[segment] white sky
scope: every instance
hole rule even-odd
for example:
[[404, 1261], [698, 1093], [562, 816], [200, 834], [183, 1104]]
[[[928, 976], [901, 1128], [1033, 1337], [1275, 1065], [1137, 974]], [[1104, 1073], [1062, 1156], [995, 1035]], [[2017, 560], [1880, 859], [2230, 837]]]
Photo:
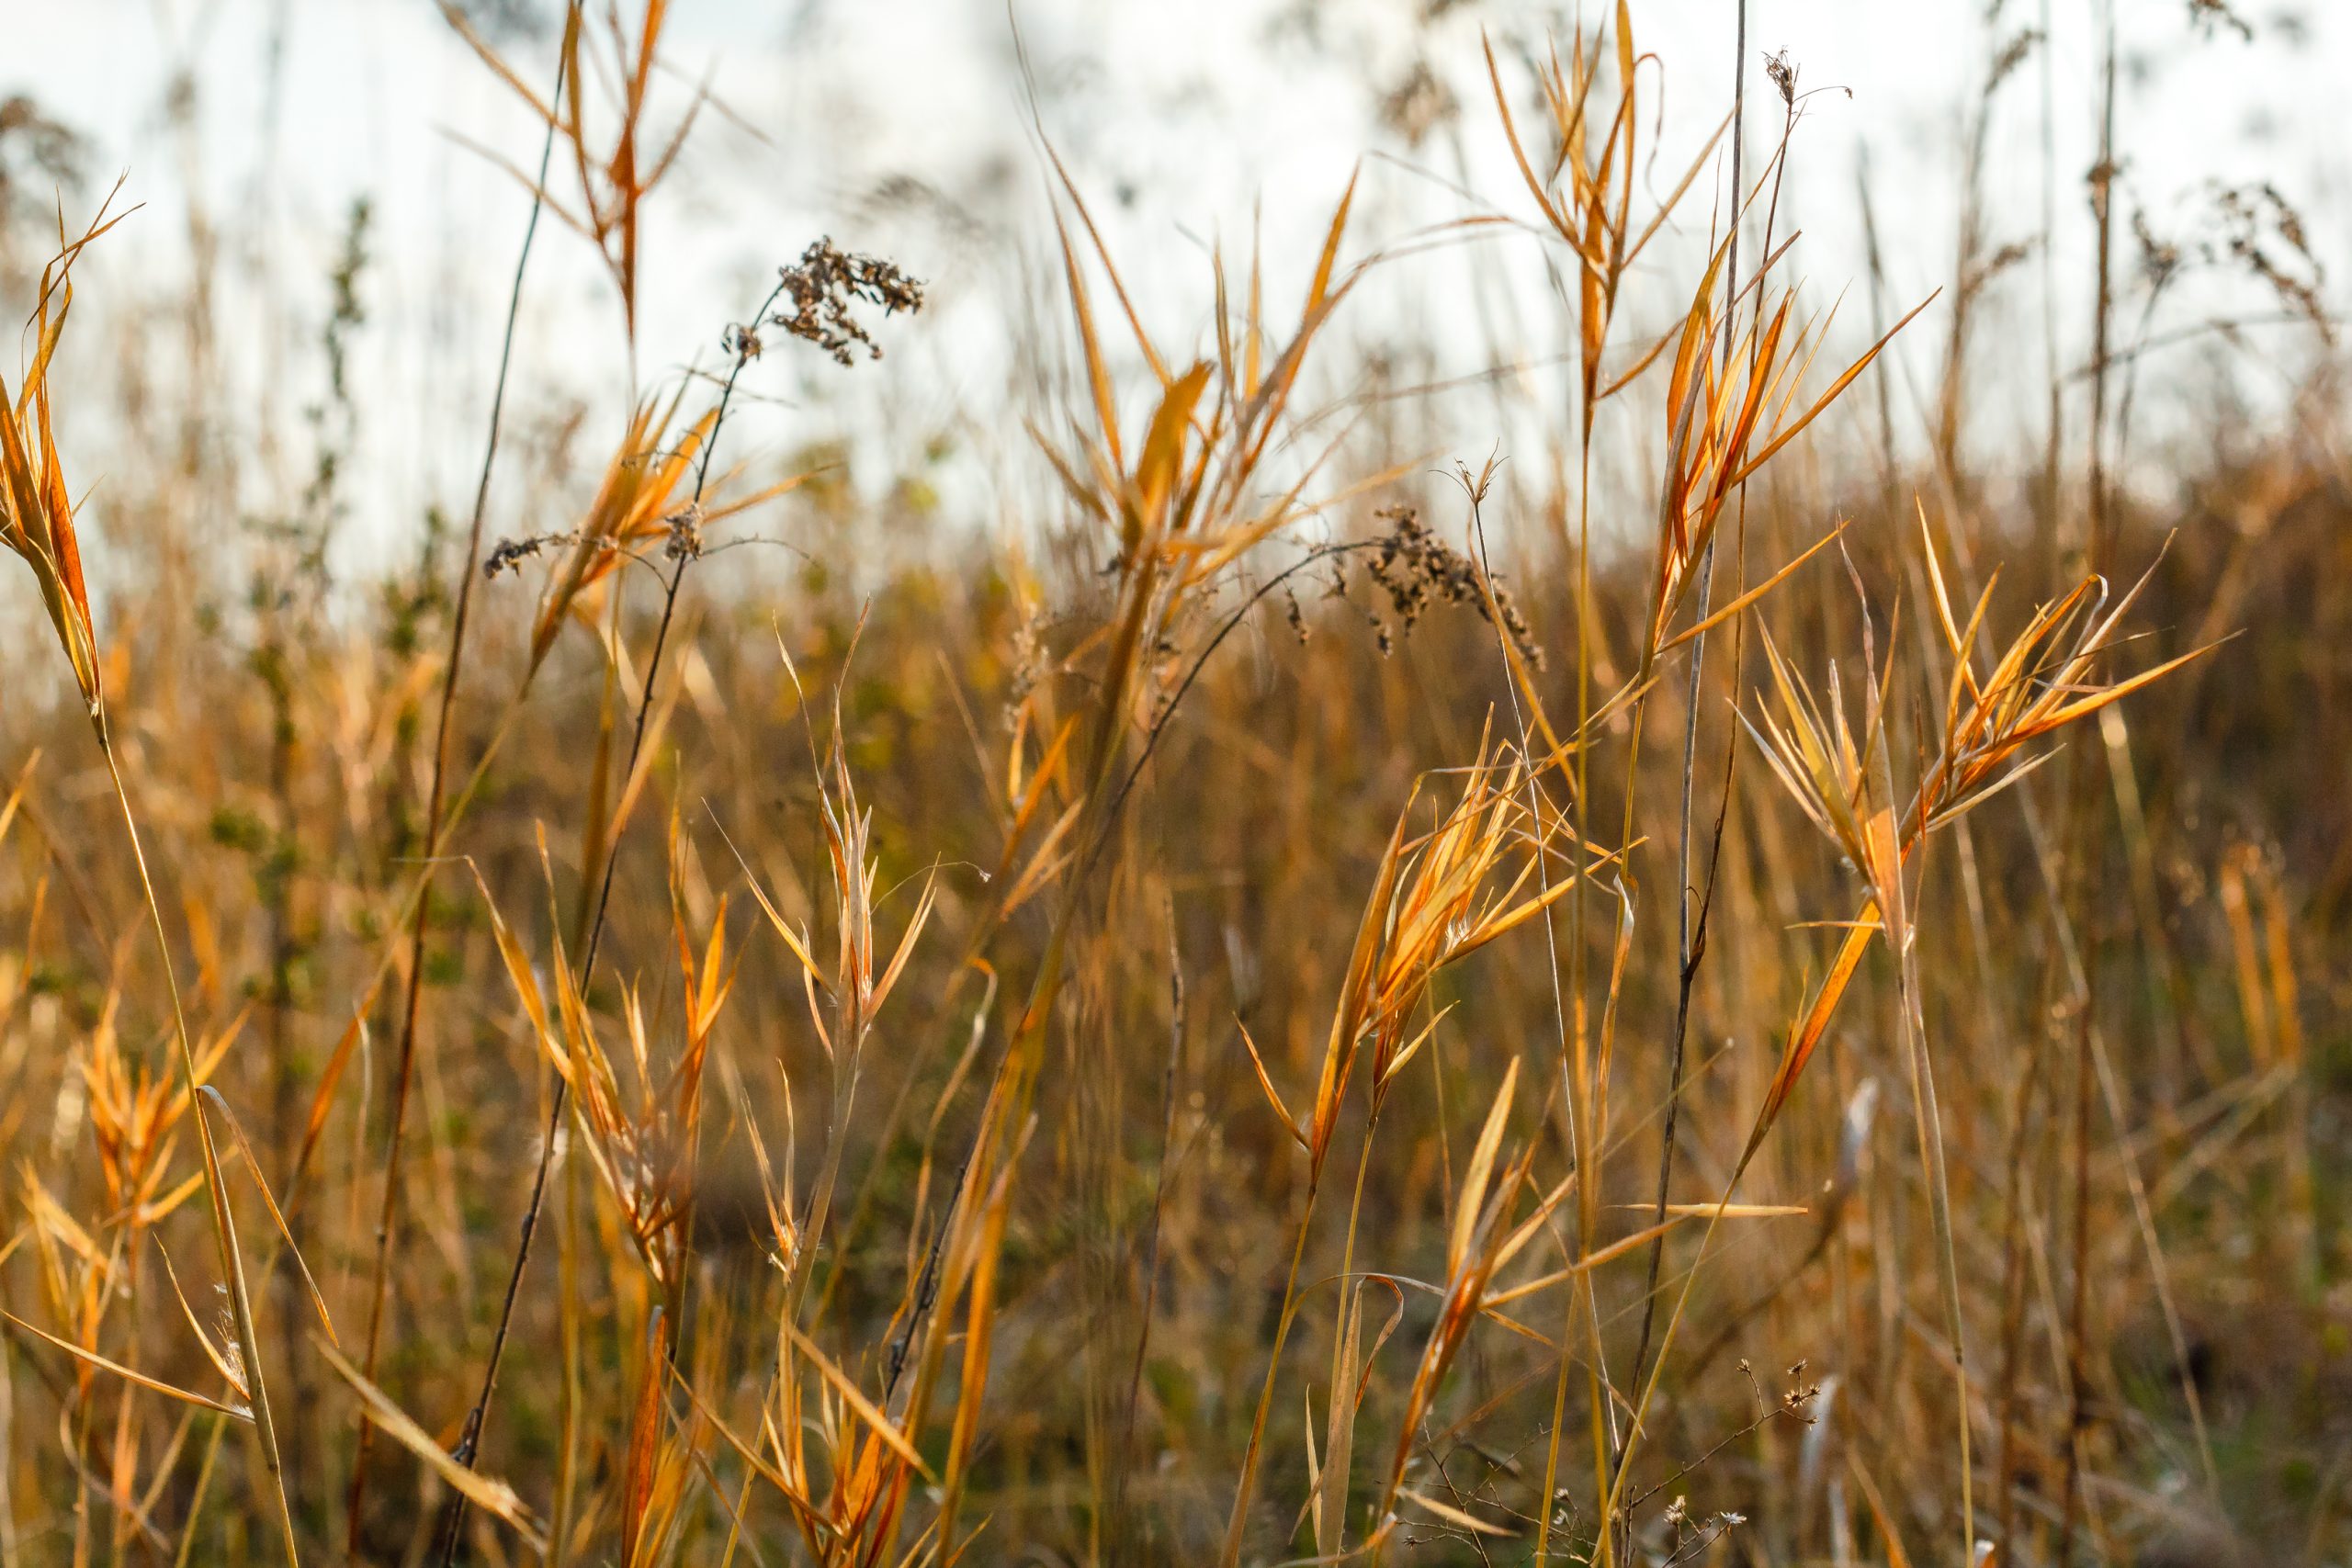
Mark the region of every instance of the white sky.
[[[983, 517], [1002, 504], [988, 476], [1028, 460], [1004, 418], [1015, 340], [1061, 311], [1036, 263], [1051, 231], [1012, 55], [1016, 19], [1039, 83], [1046, 128], [1090, 197], [1153, 325], [1180, 350], [1210, 342], [1204, 241], [1220, 235], [1237, 268], [1261, 204], [1273, 303], [1295, 299], [1330, 205], [1360, 157], [1385, 150], [1468, 186], [1508, 213], [1531, 211], [1497, 133], [1477, 39], [1535, 39], [1564, 22], [1556, 7], [1466, 0], [1422, 24], [1423, 0], [673, 0], [663, 124], [703, 78], [742, 125], [706, 114], [680, 174], [651, 207], [639, 361], [648, 379], [717, 347], [718, 332], [817, 233], [897, 256], [934, 284], [937, 309], [919, 323], [893, 322], [885, 366], [845, 378], [807, 355], [752, 373], [788, 404], [745, 422], [746, 450], [776, 451], [851, 428], [872, 479], [943, 428], [967, 443], [959, 497]], [[23, 90], [93, 140], [91, 199], [119, 169], [141, 211], [110, 238], [85, 275], [75, 346], [114, 342], [106, 316], [173, 299], [187, 277], [191, 199], [221, 236], [219, 321], [245, 422], [288, 431], [315, 390], [314, 341], [343, 212], [360, 191], [376, 204], [368, 325], [355, 349], [364, 414], [354, 548], [401, 537], [432, 501], [463, 513], [525, 197], [452, 131], [528, 164], [537, 150], [531, 120], [453, 36], [429, 0], [0, 0], [0, 96]], [[1851, 86], [1812, 100], [1781, 213], [1813, 304], [1851, 285], [1841, 321], [1859, 335], [1869, 309], [1854, 170], [1866, 146], [1893, 292], [1905, 304], [1951, 277], [1961, 129], [1998, 37], [2048, 19], [2060, 239], [2052, 256], [2067, 359], [2078, 363], [2090, 265], [2082, 175], [2093, 160], [2098, 66], [2091, 0], [2008, 0], [1988, 26], [1984, 0], [1750, 0], [1748, 62], [1785, 47], [1808, 86]], [[2343, 94], [2352, 74], [2352, 9], [2335, 0], [2242, 0], [2257, 39], [2198, 31], [2184, 0], [2120, 0], [2124, 37], [2124, 198], [2169, 233], [2191, 226], [2210, 182], [2270, 181], [2302, 205], [2333, 283], [2352, 270]], [[1544, 310], [1535, 241], [1514, 238], [1493, 263], [1458, 253], [1406, 263], [1347, 324], [1364, 344], [1436, 347], [1408, 380], [1558, 350], [1558, 321]], [[583, 241], [548, 226], [535, 259], [515, 400], [526, 421], [575, 396], [591, 410], [583, 456], [606, 445], [628, 399], [612, 293]], [[1641, 0], [1635, 33], [1666, 66], [1661, 190], [1726, 105], [1734, 0]], [[2037, 436], [2043, 358], [2039, 259], [2020, 265], [1989, 298], [1982, 352], [2019, 394], [1977, 417], [1971, 437], [1992, 447]], [[2002, 89], [1986, 171], [1991, 243], [2030, 239], [2041, 226], [2042, 64], [2037, 56]], [[1469, 210], [1437, 181], [1377, 159], [1365, 164], [1355, 234], [1366, 245]], [[1376, 123], [1380, 98], [1421, 58], [1461, 100], [1459, 156], [1442, 130], [1411, 153]], [[1499, 435], [1522, 462], [1538, 431], [1497, 431], [1495, 403], [1474, 394], [1432, 407], [1435, 436], [1478, 456]], [[2271, 299], [2241, 287], [2183, 295], [2173, 319], [2269, 313]], [[1946, 324], [1939, 308], [1904, 346], [1910, 382], [1932, 385]], [[1521, 313], [1498, 325], [1468, 304], [1477, 266], [1498, 266]], [[299, 431], [277, 468], [248, 476], [254, 505], [300, 479]], [[553, 36], [505, 40], [518, 71], [543, 81]], [[183, 71], [198, 83], [194, 130], [176, 130], [164, 106]], [[1750, 74], [1751, 147], [1778, 109], [1758, 71]], [[66, 445], [106, 453], [104, 434], [67, 428]], [[155, 334], [156, 378], [168, 382], [173, 339]], [[1703, 238], [1708, 197], [1687, 209]]]

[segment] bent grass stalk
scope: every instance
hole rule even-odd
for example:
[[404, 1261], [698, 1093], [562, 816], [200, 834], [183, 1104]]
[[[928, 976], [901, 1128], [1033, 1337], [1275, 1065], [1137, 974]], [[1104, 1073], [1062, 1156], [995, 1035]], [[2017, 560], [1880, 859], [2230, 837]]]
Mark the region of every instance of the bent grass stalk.
[[[267, 1392], [249, 1288], [209, 1117], [200, 1102], [194, 1107], [206, 1187], [209, 1199], [220, 1268], [228, 1286], [238, 1338], [244, 1350], [243, 1369], [258, 1445], [277, 1503], [277, 1519], [289, 1565], [300, 1562], [294, 1525]], [[119, 762], [101, 716], [94, 722], [129, 840], [166, 982], [183, 1075], [192, 1101], [199, 1097], [200, 1080], [187, 1028], [167, 935]]]
[[38, 355], [13, 405], [0, 384], [0, 537], [32, 568], [62, 648], [74, 670], [125, 828], [166, 984], [186, 1093], [194, 1111], [220, 1270], [231, 1297], [234, 1324], [243, 1355], [243, 1386], [277, 1506], [277, 1518], [289, 1564], [300, 1562], [294, 1527], [268, 1399], [248, 1285], [213, 1134], [199, 1099], [202, 1077], [188, 1031], [171, 946], [112, 734], [74, 519], [53, 435], [49, 373], [72, 303], [71, 268], [84, 249], [121, 220], [107, 218], [111, 193], [80, 239], [62, 246], [42, 273], [35, 321]]

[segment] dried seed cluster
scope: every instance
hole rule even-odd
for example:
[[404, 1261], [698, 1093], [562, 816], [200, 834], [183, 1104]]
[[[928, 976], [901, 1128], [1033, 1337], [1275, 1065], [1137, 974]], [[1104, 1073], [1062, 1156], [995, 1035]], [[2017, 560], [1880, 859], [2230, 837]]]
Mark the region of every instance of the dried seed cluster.
[[[920, 310], [924, 301], [922, 285], [888, 260], [841, 251], [828, 236], [809, 244], [797, 265], [780, 269], [784, 291], [793, 306], [789, 312], [778, 310], [765, 322], [824, 349], [843, 367], [854, 363], [854, 346], [864, 345], [870, 358], [878, 358], [882, 351], [852, 311], [858, 300], [879, 307], [886, 315]], [[755, 329], [733, 328], [729, 349], [746, 358], [757, 356], [761, 346]]]
[[2253, 26], [2225, 0], [2188, 0], [2188, 9], [2191, 20], [2210, 36], [2218, 28], [2225, 27], [2237, 34], [2243, 41], [2251, 42], [2255, 37]]
[[703, 552], [702, 525], [707, 515], [699, 502], [690, 502], [687, 505], [662, 519], [668, 534], [663, 546], [664, 555], [672, 560], [698, 558]]
[[556, 545], [574, 542], [576, 536], [559, 532], [500, 541], [483, 560], [482, 570], [485, 579], [493, 580], [506, 572], [520, 570], [522, 563], [537, 556], [545, 549]]
[[1050, 656], [1035, 616], [1024, 616], [1015, 629], [1009, 661], [1009, 674], [1003, 715], [1004, 725], [1008, 732], [1017, 732], [1020, 716], [1030, 695], [1046, 681], [1051, 671]]
[[[1502, 627], [1524, 660], [1536, 670], [1544, 668], [1544, 655], [1507, 589], [1497, 580], [1493, 584], [1493, 612], [1480, 591], [1476, 565], [1419, 523], [1416, 510], [1400, 506], [1375, 514], [1392, 525], [1373, 552], [1366, 570], [1386, 594], [1399, 630], [1408, 633], [1432, 601], [1468, 604], [1491, 625], [1498, 612]], [[1387, 625], [1376, 615], [1372, 618], [1384, 655], [1393, 649], [1393, 640]]]
[[[2274, 186], [2265, 181], [2257, 185], [2220, 190], [2216, 197], [2217, 224], [2221, 231], [2218, 250], [2271, 288], [2286, 309], [2309, 320], [2325, 341], [2334, 342], [2334, 323], [2321, 292], [2325, 275], [2311, 248], [2301, 214]], [[2297, 259], [2307, 276], [2298, 276], [2292, 269]], [[2291, 259], [2281, 260], [2278, 245], [2283, 244]]]

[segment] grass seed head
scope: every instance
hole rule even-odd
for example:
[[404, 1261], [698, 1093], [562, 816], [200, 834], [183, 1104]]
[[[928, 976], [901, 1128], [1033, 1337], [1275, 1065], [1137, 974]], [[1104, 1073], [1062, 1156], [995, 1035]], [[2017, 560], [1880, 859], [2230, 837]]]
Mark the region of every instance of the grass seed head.
[[35, 355], [12, 401], [5, 377], [0, 377], [0, 539], [30, 567], [94, 725], [103, 720], [103, 681], [71, 496], [62, 473], [52, 426], [51, 374], [73, 299], [71, 271], [82, 250], [120, 219], [108, 219], [105, 204], [81, 238], [62, 246], [42, 271], [34, 321]]

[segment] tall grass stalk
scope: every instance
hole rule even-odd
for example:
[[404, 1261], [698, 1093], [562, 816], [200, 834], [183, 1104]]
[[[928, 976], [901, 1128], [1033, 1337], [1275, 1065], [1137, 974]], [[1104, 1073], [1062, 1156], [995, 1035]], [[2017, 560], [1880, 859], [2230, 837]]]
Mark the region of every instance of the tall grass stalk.
[[200, 1077], [186, 1020], [175, 967], [137, 822], [103, 710], [94, 710], [94, 726], [130, 846], [165, 981], [185, 1086], [194, 1110], [206, 1190], [209, 1200], [219, 1262], [231, 1302], [259, 1453], [271, 1483], [277, 1524], [289, 1566], [300, 1562], [299, 1550], [263, 1366], [263, 1345], [256, 1329], [250, 1292], [216, 1145], [199, 1090]]
[[[445, 787], [490, 489], [502, 434], [503, 418], [526, 271], [545, 200], [543, 195], [556, 141], [556, 125], [551, 119], [542, 139], [538, 175], [514, 269], [488, 418], [488, 426], [458, 582], [436, 721], [420, 867], [409, 938], [407, 970], [393, 1078], [390, 1128], [383, 1166], [383, 1195], [376, 1228], [361, 1371], [371, 1382], [376, 1380], [400, 1202], [407, 1117], [413, 1080], [415, 1046], [432, 917], [432, 890], [445, 832]], [[346, 1497], [346, 1551], [351, 1562], [360, 1559], [369, 1453], [374, 1426], [362, 1413]], [[578, 0], [567, 4], [565, 40], [560, 55], [568, 62], [581, 20]], [[559, 65], [552, 101], [560, 107], [566, 72]], [[482, 758], [476, 775], [488, 767], [494, 746]]]
[[[1691, 998], [1703, 942], [1703, 907], [1694, 931], [1691, 831], [1699, 723], [1707, 644], [1704, 633], [1693, 639], [1684, 694], [1685, 707], [1679, 789], [1674, 891], [1677, 904], [1676, 1007], [1668, 1055], [1668, 1072], [1653, 1224], [1664, 1224], [1674, 1161]], [[1747, 47], [1747, 3], [1736, 0], [1730, 176], [1733, 207], [1725, 243], [1726, 321], [1721, 346], [1723, 375], [1729, 379], [1739, 294], [1739, 249]], [[1666, 1238], [1662, 1234], [1650, 1248], [1641, 1321], [1630, 1381], [1638, 1387], [1648, 1351]], [[1703, 618], [1711, 609], [1716, 543], [1712, 537], [1702, 553], [1697, 591], [1697, 613]], [[1763, 251], [1770, 254], [1770, 226], [1768, 220]], [[1744, 525], [1746, 493], [1743, 486], [1739, 503]]]
[[[515, 1247], [478, 1393], [469, 1410], [453, 1457], [464, 1469], [474, 1467], [521, 1292], [523, 1278], [545, 1202], [548, 1179], [568, 1101], [569, 1080], [557, 1077]], [[635, 779], [686, 570], [699, 553], [699, 544], [679, 550], [666, 584], [660, 620], [647, 663], [629, 749], [621, 772], [624, 779]], [[756, 340], [740, 343], [699, 452], [694, 490], [684, 514], [686, 527], [696, 527], [712, 456], [741, 373], [756, 353]], [[605, 845], [596, 902], [580, 969], [583, 991], [593, 980], [609, 903], [619, 846], [616, 837]], [[463, 1493], [453, 1493], [446, 1506], [438, 1560], [446, 1566], [457, 1559], [468, 1502]], [[786, 287], [781, 278], [749, 321], [753, 331], [763, 324]], [[661, 1353], [666, 1359], [673, 1357], [680, 1316], [673, 1311]]]

